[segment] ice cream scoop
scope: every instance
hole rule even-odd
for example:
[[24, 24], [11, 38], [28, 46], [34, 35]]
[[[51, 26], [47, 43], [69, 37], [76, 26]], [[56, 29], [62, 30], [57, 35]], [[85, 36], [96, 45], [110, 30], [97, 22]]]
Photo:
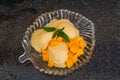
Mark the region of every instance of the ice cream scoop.
[[54, 64], [54, 66], [59, 67], [66, 67], [65, 62], [66, 61], [68, 57], [67, 52], [68, 54], [68, 49], [66, 43], [65, 42], [61, 42], [59, 43], [54, 47], [48, 47], [48, 50], [50, 54], [50, 58], [49, 59], [53, 61], [54, 61], [55, 66]]

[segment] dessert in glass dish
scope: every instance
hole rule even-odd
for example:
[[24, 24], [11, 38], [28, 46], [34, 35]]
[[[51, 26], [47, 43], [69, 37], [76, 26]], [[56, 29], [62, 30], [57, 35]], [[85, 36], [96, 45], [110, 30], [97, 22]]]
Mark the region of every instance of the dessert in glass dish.
[[34, 66], [36, 68], [41, 72], [47, 73], [48, 74], [61, 75], [65, 75], [70, 73], [76, 69], [80, 67], [84, 64], [89, 61], [90, 57], [91, 57], [95, 42], [95, 35], [94, 26], [92, 22], [83, 16], [78, 13], [71, 11], [62, 9], [51, 12], [48, 12], [43, 14], [36, 19], [30, 27], [28, 27], [24, 37], [23, 38], [22, 44], [25, 50], [24, 54], [20, 56], [19, 55], [19, 60], [22, 64], [23, 63], [28, 60], [30, 60]]

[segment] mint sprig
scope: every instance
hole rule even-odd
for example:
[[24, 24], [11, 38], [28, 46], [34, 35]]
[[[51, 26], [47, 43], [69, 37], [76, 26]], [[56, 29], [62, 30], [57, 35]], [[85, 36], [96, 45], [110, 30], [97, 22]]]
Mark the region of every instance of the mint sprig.
[[70, 42], [70, 40], [68, 36], [67, 37], [67, 33], [66, 35], [63, 31], [58, 31], [58, 36], [60, 36], [66, 40], [66, 41]]
[[53, 36], [52, 34], [52, 39], [56, 37], [56, 36], [60, 36], [65, 40], [68, 42], [70, 42], [70, 40], [68, 36], [64, 31], [63, 33], [64, 27], [62, 29], [58, 29], [54, 27], [43, 27], [44, 30], [48, 32], [53, 32], [54, 30]]
[[57, 30], [53, 33], [52, 38], [52, 39], [56, 37], [58, 35], [58, 31]]
[[48, 32], [52, 32], [56, 30], [56, 28], [52, 27], [43, 27], [41, 28]]

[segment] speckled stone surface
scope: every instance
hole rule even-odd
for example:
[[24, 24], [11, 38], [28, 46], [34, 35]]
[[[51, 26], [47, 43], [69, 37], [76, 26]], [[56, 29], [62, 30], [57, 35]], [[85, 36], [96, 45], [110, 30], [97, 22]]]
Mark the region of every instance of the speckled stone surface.
[[[120, 80], [120, 0], [111, 0], [107, 1], [103, 0], [100, 1], [98, 0], [69, 0], [21, 0], [0, 0], [0, 80]], [[94, 22], [95, 26], [96, 38], [96, 42], [95, 47], [92, 58], [91, 59], [87, 64], [75, 71], [73, 73], [66, 76], [58, 77], [60, 76], [48, 75], [44, 74], [35, 69], [30, 62], [28, 62], [24, 64], [20, 64], [17, 59], [19, 55], [21, 55], [24, 51], [21, 44], [22, 38], [23, 37], [27, 27], [32, 23], [37, 16], [44, 12], [56, 10], [61, 8], [64, 9], [68, 9], [73, 11], [78, 12], [84, 16], [85, 16]]]

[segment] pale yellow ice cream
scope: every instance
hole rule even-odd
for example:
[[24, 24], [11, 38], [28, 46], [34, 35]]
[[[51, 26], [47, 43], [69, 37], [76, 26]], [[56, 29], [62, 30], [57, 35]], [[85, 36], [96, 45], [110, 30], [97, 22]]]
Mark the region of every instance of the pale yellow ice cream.
[[39, 29], [35, 31], [34, 32], [32, 35], [31, 40], [31, 44], [34, 49], [39, 52], [41, 52], [41, 49], [43, 49], [47, 48], [49, 40], [53, 39], [52, 38], [53, 32], [47, 32], [42, 29]]
[[79, 37], [79, 30], [74, 27], [74, 26], [69, 20], [65, 19], [61, 19], [59, 20], [54, 20], [52, 21], [48, 24], [45, 26], [51, 27], [55, 27], [59, 29], [63, 28], [64, 26], [64, 30], [63, 30], [69, 37], [70, 38], [74, 38]]
[[50, 53], [50, 60], [54, 61], [55, 65], [53, 66], [60, 67], [66, 67], [65, 62], [66, 61], [68, 57], [67, 52], [68, 54], [68, 49], [66, 43], [65, 42], [61, 42], [59, 43], [54, 47], [49, 47], [48, 50]]

